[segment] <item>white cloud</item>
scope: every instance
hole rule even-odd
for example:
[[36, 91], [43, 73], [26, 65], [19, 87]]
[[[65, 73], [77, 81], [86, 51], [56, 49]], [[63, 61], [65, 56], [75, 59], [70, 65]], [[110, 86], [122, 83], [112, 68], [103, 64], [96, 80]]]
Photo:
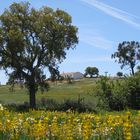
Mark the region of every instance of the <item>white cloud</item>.
[[137, 20], [140, 19], [140, 17], [138, 17], [125, 11], [119, 9], [103, 3], [96, 0], [80, 0], [82, 1], [92, 6], [93, 6], [107, 14], [124, 22], [131, 25], [132, 26], [137, 28], [140, 29], [140, 25]]
[[91, 46], [98, 48], [105, 49], [109, 49], [113, 47], [113, 42], [104, 38], [105, 37], [94, 35], [96, 36], [84, 35], [82, 36], [81, 34], [80, 39], [81, 41]]
[[80, 32], [79, 37], [80, 41], [89, 45], [93, 47], [94, 47], [106, 50], [112, 48], [114, 46], [114, 42], [107, 39], [102, 35], [101, 36], [100, 30], [99, 32], [96, 28], [95, 31], [93, 27], [92, 30], [87, 28], [86, 30], [79, 30], [79, 34]]
[[81, 57], [83, 58], [79, 57], [81, 58], [77, 57], [74, 57], [69, 60], [64, 62], [65, 63], [67, 64], [72, 63], [76, 64], [85, 63], [99, 62], [103, 62], [114, 61], [110, 58], [112, 57], [104, 56], [96, 56], [92, 58], [85, 58]]

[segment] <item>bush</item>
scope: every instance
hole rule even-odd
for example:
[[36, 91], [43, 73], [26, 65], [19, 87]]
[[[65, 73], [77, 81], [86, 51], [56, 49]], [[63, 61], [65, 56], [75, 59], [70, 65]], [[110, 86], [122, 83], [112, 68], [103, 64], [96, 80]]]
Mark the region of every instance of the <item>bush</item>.
[[26, 101], [24, 104], [16, 104], [14, 103], [6, 105], [6, 109], [7, 108], [10, 110], [18, 112], [24, 112], [29, 111], [29, 105]]
[[127, 89], [127, 91], [129, 96], [128, 97], [128, 106], [133, 109], [140, 109], [140, 73], [138, 73], [132, 77], [129, 78], [127, 82], [128, 91]]
[[70, 110], [80, 112], [84, 112], [91, 111], [95, 112], [95, 107], [94, 109], [93, 104], [88, 103], [90, 104], [88, 104], [84, 102], [84, 98], [82, 98], [79, 96], [77, 100], [67, 99], [60, 103], [59, 103], [56, 101], [52, 99], [41, 98], [41, 100], [37, 102], [38, 109], [43, 109], [51, 111], [66, 111]]
[[39, 109], [43, 109], [53, 111], [58, 110], [58, 109], [60, 105], [59, 103], [52, 99], [47, 99], [44, 97], [40, 99], [41, 100], [37, 102], [37, 106]]
[[130, 77], [126, 77], [122, 79], [112, 79], [112, 80], [107, 77], [101, 77], [97, 84], [98, 90], [96, 88], [96, 95], [99, 99], [98, 101], [98, 105], [101, 109], [103, 107], [104, 109], [111, 110], [122, 110], [127, 108], [134, 109], [140, 109], [140, 73], [138, 73], [135, 75]]
[[108, 110], [122, 110], [126, 108], [127, 106], [127, 99], [128, 93], [127, 95], [124, 88], [126, 88], [125, 84], [125, 80], [121, 80], [109, 79], [108, 77], [104, 76], [103, 75], [97, 83], [98, 87], [98, 91], [97, 91], [96, 95], [99, 99], [98, 100], [98, 106], [101, 108]]
[[83, 112], [90, 112], [88, 111], [96, 112], [95, 109], [91, 108], [93, 107], [83, 102], [79, 102], [78, 100], [70, 100], [68, 99], [64, 101], [60, 106], [60, 110], [62, 111], [66, 111], [70, 109], [70, 110], [75, 111], [80, 113]]

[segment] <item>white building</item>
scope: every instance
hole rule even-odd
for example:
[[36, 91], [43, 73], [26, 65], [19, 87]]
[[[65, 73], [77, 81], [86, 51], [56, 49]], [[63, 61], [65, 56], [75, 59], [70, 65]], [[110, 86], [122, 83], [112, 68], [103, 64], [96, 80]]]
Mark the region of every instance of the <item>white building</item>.
[[64, 72], [60, 75], [64, 77], [64, 78], [68, 78], [69, 77], [73, 79], [80, 79], [84, 77], [84, 75], [83, 74], [79, 72], [75, 72], [65, 73]]

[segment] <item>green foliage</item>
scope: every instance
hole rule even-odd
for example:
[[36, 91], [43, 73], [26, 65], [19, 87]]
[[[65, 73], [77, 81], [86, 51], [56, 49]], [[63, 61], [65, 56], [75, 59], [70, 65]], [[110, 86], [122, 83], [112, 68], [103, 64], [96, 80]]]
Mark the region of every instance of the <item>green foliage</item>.
[[[79, 112], [87, 112], [91, 111], [92, 112], [96, 112], [96, 107], [92, 105], [89, 103], [85, 102], [83, 97], [78, 96], [77, 100], [76, 98], [72, 100], [73, 99], [66, 99], [62, 101], [64, 102], [58, 102], [57, 100], [51, 99], [50, 99], [43, 97], [39, 100], [37, 100], [37, 109], [41, 110], [58, 111], [67, 111], [69, 110]], [[26, 102], [22, 103], [24, 104], [19, 104], [13, 103], [5, 105], [6, 107], [7, 108], [12, 111], [22, 112], [29, 111], [29, 104]]]
[[133, 75], [134, 75], [134, 68], [139, 60], [140, 60], [140, 43], [138, 42], [132, 41], [128, 42], [124, 41], [121, 43], [119, 43], [117, 51], [113, 54], [112, 53], [112, 58], [114, 58], [115, 60], [115, 57], [117, 62], [121, 64], [121, 68], [124, 68], [125, 66], [129, 66]]
[[127, 82], [127, 89], [128, 87], [127, 91], [129, 96], [128, 97], [128, 104], [130, 108], [136, 109], [140, 109], [140, 73], [138, 73], [134, 76], [129, 78]]
[[78, 98], [73, 100], [71, 99], [66, 99], [62, 101], [64, 102], [61, 102], [61, 103], [57, 101], [52, 99], [42, 98], [41, 98], [40, 102], [39, 100], [37, 105], [39, 109], [43, 109], [53, 111], [67, 111], [69, 110], [79, 112], [85, 112], [90, 111], [95, 112], [96, 109], [95, 106], [88, 104], [90, 103], [85, 102], [84, 97], [78, 96]]
[[117, 72], [117, 74], [115, 74], [119, 77], [122, 77], [123, 75], [123, 73], [121, 72]]
[[75, 48], [75, 46], [78, 42], [77, 31], [78, 31], [77, 27], [72, 25], [72, 21], [71, 16], [67, 13], [59, 9], [55, 11], [48, 7], [43, 7], [42, 9], [38, 10], [31, 8], [29, 3], [20, 3], [14, 3], [7, 9], [4, 12], [0, 17], [0, 23], [1, 21], [0, 28], [0, 67], [6, 70], [7, 74], [9, 69], [13, 72], [9, 73], [11, 80], [9, 81], [13, 81], [16, 79], [22, 79], [26, 82], [30, 95], [30, 107], [35, 108], [35, 94], [40, 86], [43, 92], [45, 88], [49, 88], [45, 81], [46, 80], [45, 76], [43, 72], [44, 68], [48, 68], [51, 74], [52, 78], [55, 78], [58, 73], [58, 64], [62, 62], [66, 57], [66, 51], [71, 48]]
[[96, 96], [99, 97], [98, 105], [101, 107], [105, 108], [103, 109], [114, 110], [121, 110], [127, 107], [127, 99], [128, 93], [127, 95], [125, 91], [124, 90], [125, 85], [124, 87], [124, 85], [125, 81], [121, 81], [112, 79], [112, 80], [105, 76], [101, 77], [99, 81], [97, 82], [98, 88], [98, 92], [97, 90]]
[[104, 107], [104, 109], [113, 110], [120, 110], [128, 108], [135, 109], [140, 109], [140, 73], [137, 73], [136, 75], [129, 77], [128, 77], [121, 79], [114, 79], [112, 80], [106, 77], [101, 77], [101, 78], [97, 83], [97, 87], [99, 88], [95, 90], [96, 94], [96, 96], [100, 99], [98, 100], [98, 104], [100, 107]]
[[86, 77], [88, 75], [92, 78], [94, 76], [98, 77], [99, 73], [99, 72], [98, 68], [94, 67], [87, 67], [85, 70], [85, 72], [84, 76]]

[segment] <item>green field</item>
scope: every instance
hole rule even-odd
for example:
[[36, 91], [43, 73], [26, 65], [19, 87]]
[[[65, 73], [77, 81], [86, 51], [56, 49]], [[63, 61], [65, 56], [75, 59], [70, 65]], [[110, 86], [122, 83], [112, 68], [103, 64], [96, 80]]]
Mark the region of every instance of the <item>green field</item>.
[[[92, 94], [91, 96], [89, 93], [90, 90], [92, 90], [94, 85], [96, 81], [97, 80], [93, 78], [93, 79], [88, 78], [86, 79], [82, 79], [78, 81], [75, 81], [71, 84], [65, 83], [67, 82], [57, 83], [52, 83], [49, 91], [48, 92], [44, 92], [43, 94], [39, 91], [36, 95], [37, 100], [39, 100], [43, 97], [45, 97], [47, 99], [53, 99], [57, 101], [57, 102], [61, 102], [67, 99], [77, 100], [79, 96], [84, 99], [85, 102], [93, 102], [94, 98]], [[9, 90], [10, 86], [0, 86], [0, 102], [4, 104], [19, 103], [29, 102], [28, 101], [28, 97], [29, 97], [27, 89], [23, 88], [18, 87], [20, 86], [15, 86], [14, 91], [12, 92]]]

